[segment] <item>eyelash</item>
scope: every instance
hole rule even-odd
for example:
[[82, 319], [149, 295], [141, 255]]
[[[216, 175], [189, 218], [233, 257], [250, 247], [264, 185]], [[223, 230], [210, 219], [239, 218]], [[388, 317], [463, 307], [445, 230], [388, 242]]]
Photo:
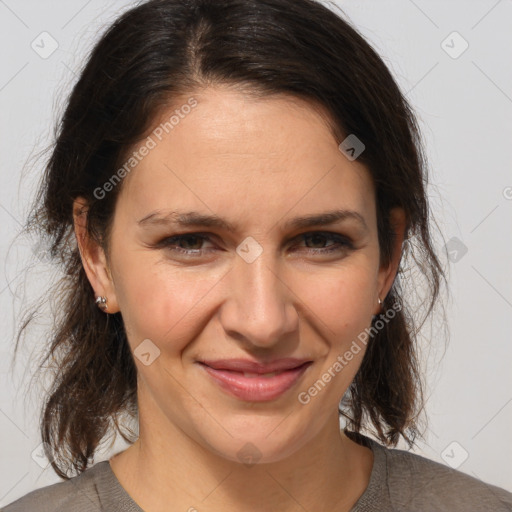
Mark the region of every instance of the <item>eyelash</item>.
[[[157, 247], [164, 247], [176, 252], [180, 253], [188, 257], [197, 257], [201, 256], [205, 253], [214, 251], [216, 249], [198, 249], [188, 250], [176, 246], [176, 243], [185, 240], [198, 238], [204, 241], [208, 241], [211, 239], [208, 236], [201, 233], [186, 233], [188, 234], [177, 235], [167, 238], [158, 243]], [[302, 238], [310, 237], [319, 235], [328, 241], [334, 241], [338, 244], [327, 248], [307, 248], [309, 253], [318, 254], [330, 254], [334, 252], [339, 252], [354, 249], [352, 242], [346, 237], [335, 233], [317, 231], [319, 232], [309, 232], [298, 236]]]

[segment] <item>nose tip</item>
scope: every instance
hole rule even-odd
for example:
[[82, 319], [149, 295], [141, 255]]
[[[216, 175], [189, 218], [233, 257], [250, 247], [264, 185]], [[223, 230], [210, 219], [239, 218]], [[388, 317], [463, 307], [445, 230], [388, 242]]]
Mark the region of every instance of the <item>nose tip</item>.
[[271, 347], [298, 328], [298, 315], [293, 303], [289, 289], [275, 271], [267, 265], [261, 256], [250, 264], [243, 261], [237, 272], [233, 272], [227, 285], [230, 292], [221, 312], [221, 321], [226, 332], [235, 337], [242, 338], [248, 343], [260, 347]]

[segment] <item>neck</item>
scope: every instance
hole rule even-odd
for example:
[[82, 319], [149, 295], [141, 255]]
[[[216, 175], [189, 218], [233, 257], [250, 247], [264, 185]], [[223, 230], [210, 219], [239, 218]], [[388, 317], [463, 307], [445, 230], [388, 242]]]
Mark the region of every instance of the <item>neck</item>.
[[146, 512], [169, 512], [169, 503], [173, 506], [172, 510], [207, 512], [232, 512], [241, 510], [293, 512], [306, 510], [348, 512], [367, 488], [373, 464], [373, 456], [371, 450], [352, 441], [340, 430], [338, 415], [336, 410], [320, 433], [288, 457], [272, 463], [246, 464], [229, 460], [203, 446], [180, 429], [168, 423], [163, 427], [157, 423], [146, 424], [143, 415], [139, 415], [139, 439], [130, 447], [110, 460], [111, 467], [118, 480], [135, 502]]

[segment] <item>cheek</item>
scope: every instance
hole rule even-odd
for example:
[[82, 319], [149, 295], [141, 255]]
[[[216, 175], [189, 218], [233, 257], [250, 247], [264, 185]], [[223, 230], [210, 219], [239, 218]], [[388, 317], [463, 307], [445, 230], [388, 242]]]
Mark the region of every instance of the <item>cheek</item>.
[[336, 269], [303, 275], [296, 279], [293, 288], [294, 292], [306, 308], [315, 323], [325, 328], [329, 337], [336, 336], [336, 339], [343, 339], [366, 327], [371, 318], [375, 299], [375, 272], [363, 261], [358, 264], [343, 265]]
[[196, 329], [199, 333], [201, 326], [201, 313], [202, 301], [222, 277], [222, 273], [199, 273], [190, 268], [189, 269], [172, 267], [164, 262], [155, 263], [147, 257], [138, 260], [125, 256], [120, 259], [117, 267], [119, 275], [123, 276], [120, 282], [116, 282], [116, 291], [130, 343], [134, 347], [144, 339], [149, 339], [163, 350], [180, 351], [188, 342]]

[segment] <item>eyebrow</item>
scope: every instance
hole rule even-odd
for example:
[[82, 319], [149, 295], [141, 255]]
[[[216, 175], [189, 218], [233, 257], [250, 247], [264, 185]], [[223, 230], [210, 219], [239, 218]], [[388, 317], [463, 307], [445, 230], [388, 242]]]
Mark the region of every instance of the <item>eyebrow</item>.
[[[186, 212], [174, 210], [165, 213], [158, 209], [137, 221], [139, 226], [160, 225], [175, 225], [183, 228], [196, 227], [218, 228], [233, 232], [238, 231], [238, 226], [216, 215], [203, 214], [195, 211]], [[357, 221], [365, 231], [368, 231], [368, 227], [363, 216], [359, 213], [355, 211], [343, 209], [340, 209], [306, 216], [301, 216], [287, 221], [284, 225], [284, 229], [296, 229], [330, 225], [344, 221], [349, 219]]]

